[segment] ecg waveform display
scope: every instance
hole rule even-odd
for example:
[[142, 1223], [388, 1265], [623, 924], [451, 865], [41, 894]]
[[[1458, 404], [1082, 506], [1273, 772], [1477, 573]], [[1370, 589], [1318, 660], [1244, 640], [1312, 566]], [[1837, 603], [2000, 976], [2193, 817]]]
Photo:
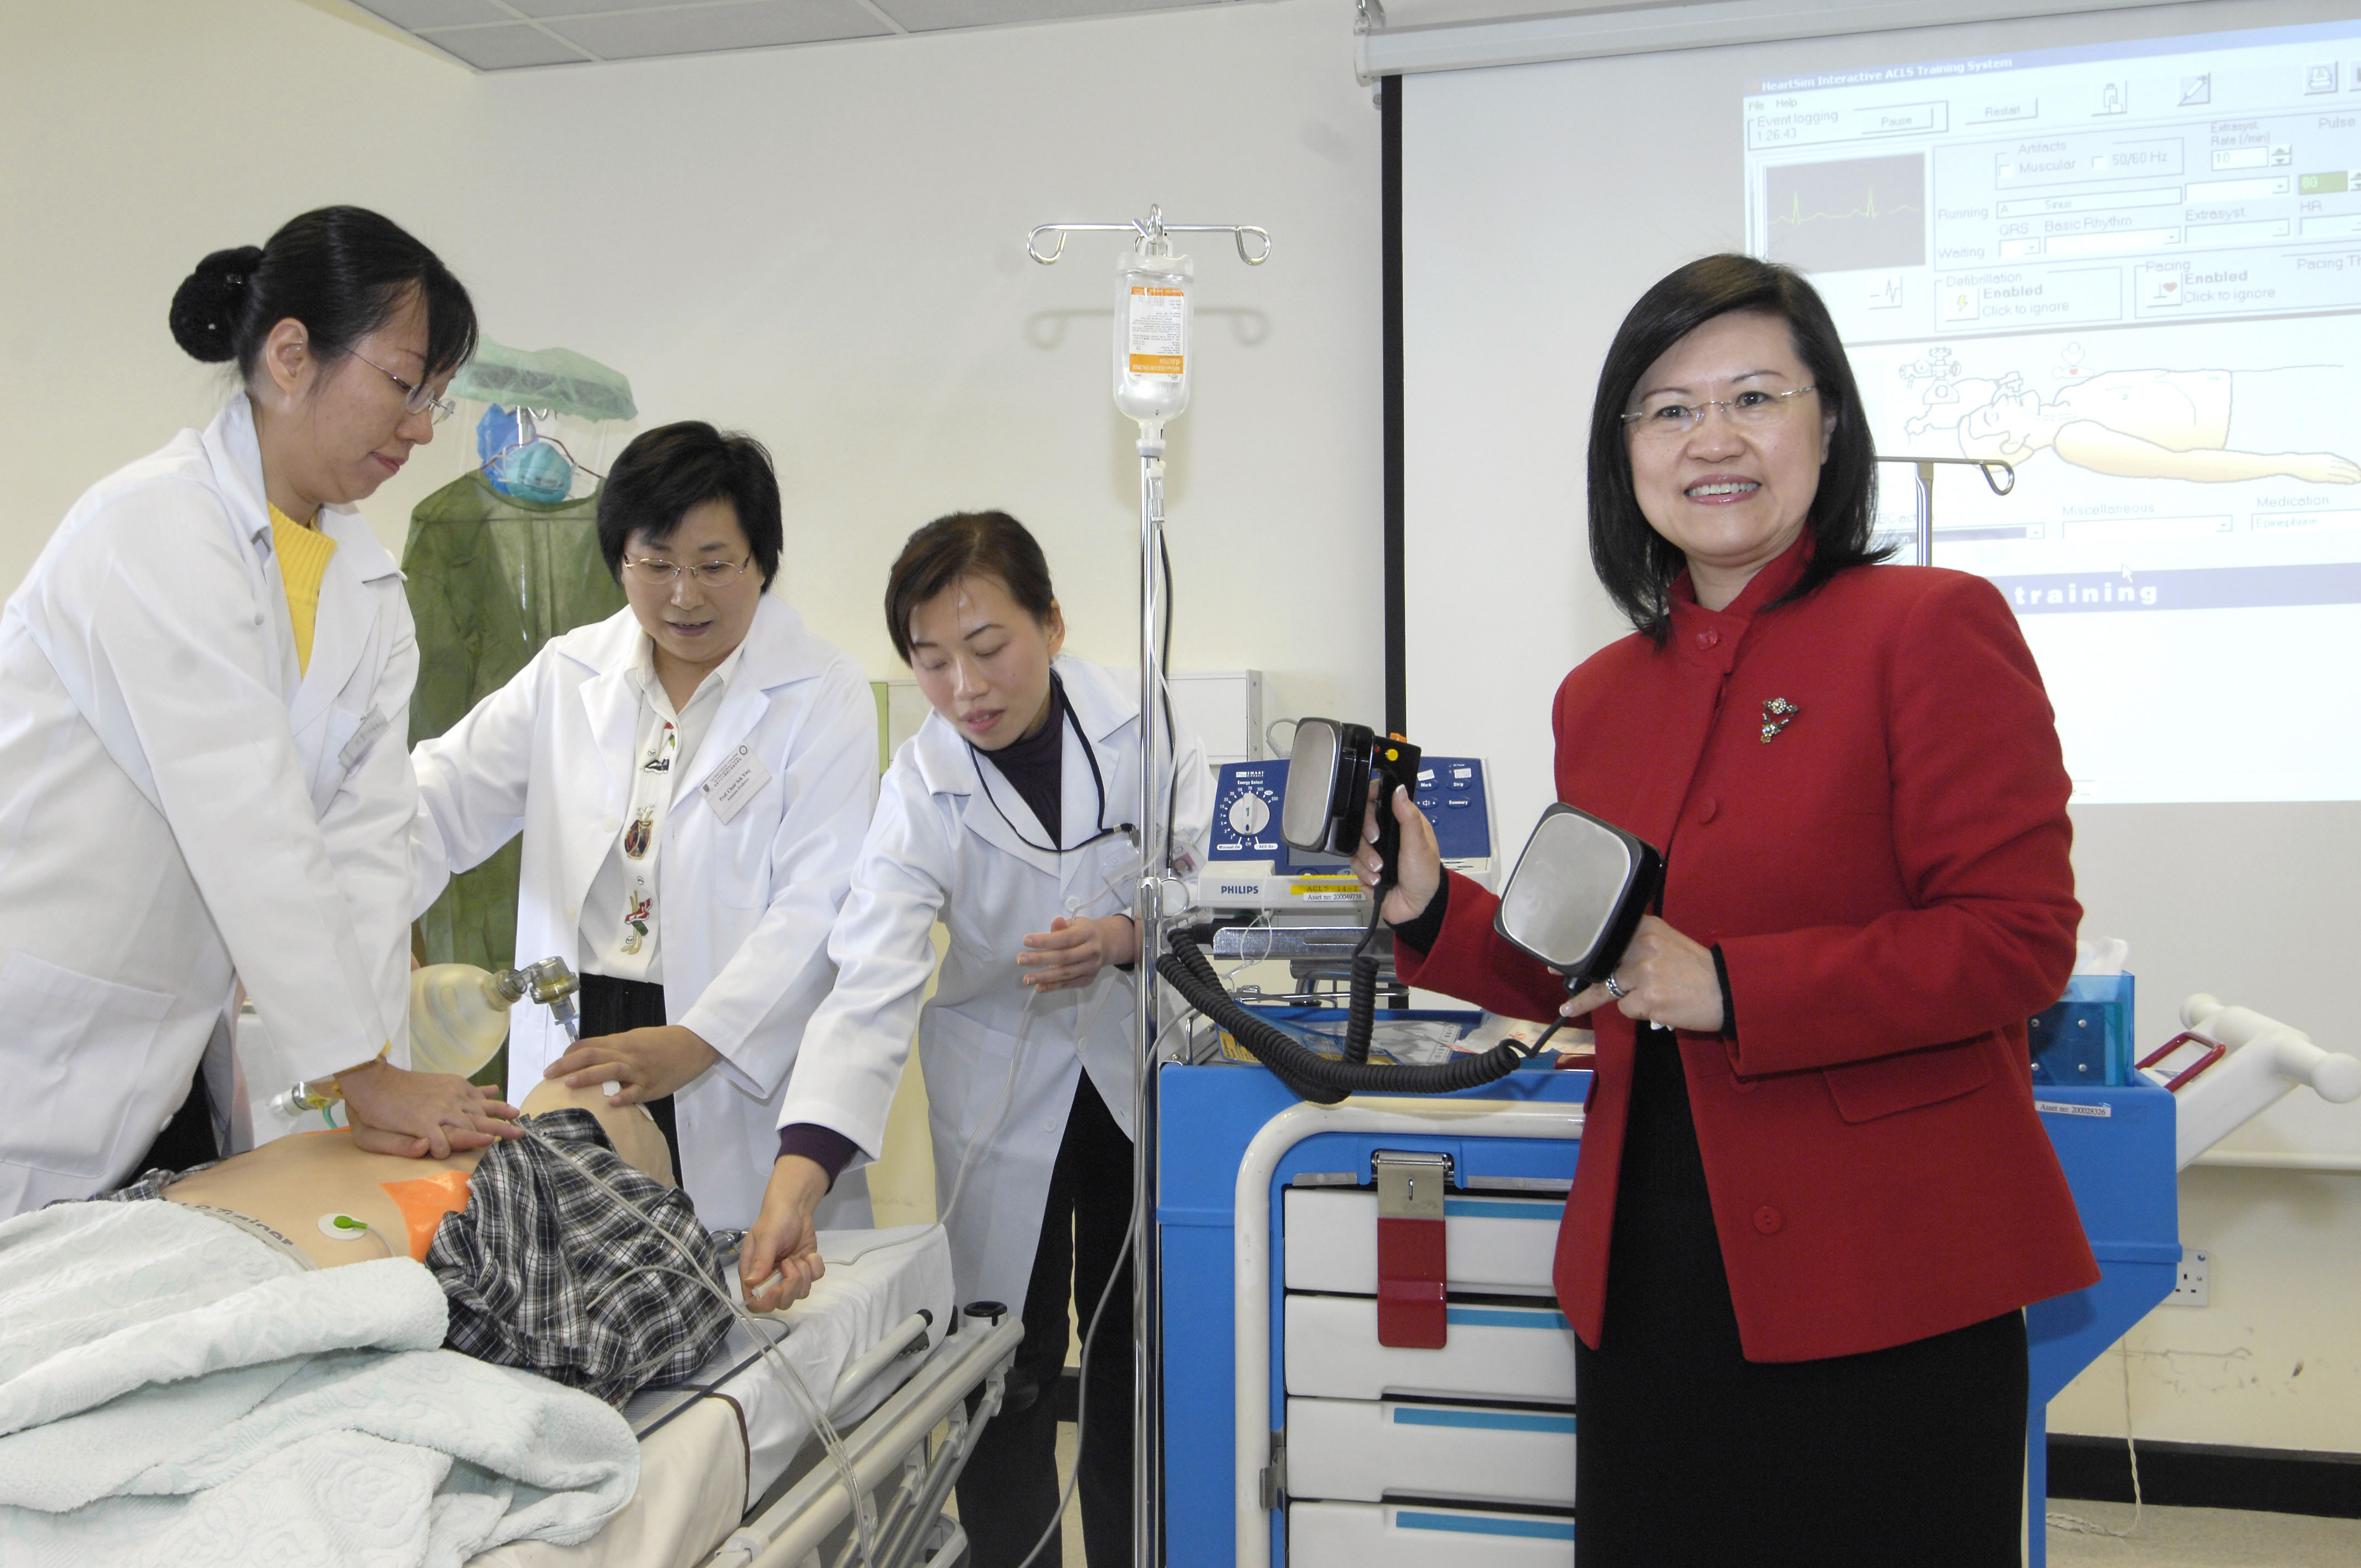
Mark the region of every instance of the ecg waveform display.
[[1910, 154], [1771, 168], [1765, 170], [1769, 258], [1809, 273], [1924, 266], [1927, 259], [1925, 154]]

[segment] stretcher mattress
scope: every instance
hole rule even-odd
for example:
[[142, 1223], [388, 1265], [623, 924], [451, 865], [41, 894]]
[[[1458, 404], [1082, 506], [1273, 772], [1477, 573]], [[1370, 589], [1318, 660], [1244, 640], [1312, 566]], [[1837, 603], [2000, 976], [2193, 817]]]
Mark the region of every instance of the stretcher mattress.
[[[635, 1498], [590, 1541], [572, 1547], [517, 1542], [471, 1559], [472, 1568], [633, 1568], [700, 1563], [783, 1475], [813, 1437], [813, 1428], [749, 1328], [742, 1321], [688, 1381], [672, 1388], [642, 1390], [624, 1411], [641, 1439], [642, 1474]], [[938, 1225], [915, 1225], [878, 1231], [821, 1232], [818, 1240], [827, 1270], [807, 1299], [761, 1321], [840, 1430], [851, 1426], [884, 1400], [942, 1338], [953, 1321], [953, 1284], [947, 1240]], [[837, 1388], [843, 1369], [921, 1310], [931, 1317], [923, 1340], [858, 1389]]]

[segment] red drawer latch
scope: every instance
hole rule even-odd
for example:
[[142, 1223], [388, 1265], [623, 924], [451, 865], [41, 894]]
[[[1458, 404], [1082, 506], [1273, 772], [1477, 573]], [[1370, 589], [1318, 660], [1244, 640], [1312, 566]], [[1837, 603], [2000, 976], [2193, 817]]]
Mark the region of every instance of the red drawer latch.
[[1378, 1189], [1378, 1340], [1388, 1347], [1441, 1349], [1447, 1342], [1444, 1193], [1452, 1166], [1449, 1156], [1437, 1153], [1380, 1150], [1373, 1157]]

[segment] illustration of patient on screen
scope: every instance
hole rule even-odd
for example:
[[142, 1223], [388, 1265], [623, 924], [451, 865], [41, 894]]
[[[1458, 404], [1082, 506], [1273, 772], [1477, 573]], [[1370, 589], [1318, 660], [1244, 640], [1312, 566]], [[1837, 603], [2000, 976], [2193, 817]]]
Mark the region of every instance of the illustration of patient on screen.
[[2048, 400], [2013, 370], [1995, 379], [1960, 376], [1957, 362], [1938, 350], [1931, 362], [1907, 367], [1901, 374], [1921, 391], [1922, 410], [1905, 424], [1910, 435], [1950, 429], [1964, 456], [2021, 464], [2046, 448], [2075, 466], [2114, 477], [2228, 482], [2284, 477], [2312, 484], [2361, 484], [2361, 464], [2335, 453], [2288, 451], [2284, 432], [2301, 429], [2341, 403], [2345, 394], [2340, 367], [2316, 366], [2250, 371], [2136, 369], [2104, 371], [2062, 385]]

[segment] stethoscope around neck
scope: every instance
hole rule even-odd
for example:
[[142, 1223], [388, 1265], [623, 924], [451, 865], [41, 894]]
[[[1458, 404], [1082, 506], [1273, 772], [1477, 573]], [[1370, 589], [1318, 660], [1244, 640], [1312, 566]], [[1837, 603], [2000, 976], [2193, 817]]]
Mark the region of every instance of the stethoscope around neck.
[[1098, 803], [1096, 817], [1099, 830], [1073, 846], [1042, 845], [1026, 838], [998, 803], [990, 785], [983, 758], [971, 740], [967, 743], [983, 794], [1020, 844], [1038, 851], [1060, 856], [1076, 851], [1119, 834], [1136, 839], [1136, 825], [1126, 822], [1111, 827], [1105, 824], [1106, 799], [1102, 771], [1096, 760], [1094, 749], [1082, 730], [1071, 701], [1060, 703], [1065, 720], [1081, 744], [1093, 778]]

